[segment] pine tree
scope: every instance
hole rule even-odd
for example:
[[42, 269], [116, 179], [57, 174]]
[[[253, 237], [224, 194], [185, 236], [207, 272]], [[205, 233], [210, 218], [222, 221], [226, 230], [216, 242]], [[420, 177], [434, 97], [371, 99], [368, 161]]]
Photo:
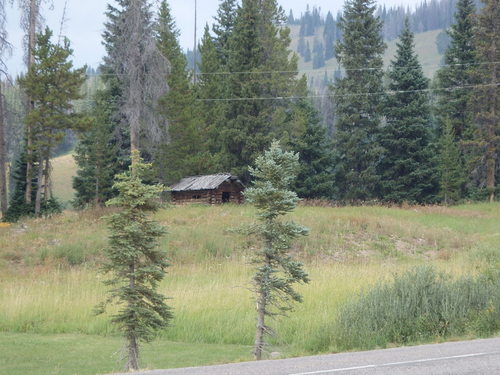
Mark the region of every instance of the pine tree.
[[223, 66], [213, 38], [210, 34], [209, 29], [207, 24], [199, 49], [201, 57], [200, 70], [200, 75], [196, 89], [198, 113], [206, 139], [206, 147], [211, 156], [212, 164], [205, 172], [220, 172], [222, 167], [213, 155], [220, 152], [221, 141], [220, 138], [220, 129], [224, 126], [227, 103], [222, 99], [227, 98], [228, 92], [228, 81], [229, 75], [224, 73], [228, 68]]
[[305, 62], [310, 62], [312, 59], [311, 49], [310, 46], [309, 41], [307, 41], [306, 44], [304, 55], [303, 57]]
[[10, 197], [9, 203], [9, 207], [2, 219], [5, 222], [17, 222], [22, 217], [33, 215], [36, 192], [36, 183], [33, 183], [31, 193], [32, 195], [30, 203], [26, 203], [25, 199], [26, 185], [26, 175], [27, 157], [26, 152], [23, 152], [15, 162], [11, 174], [11, 179], [13, 182], [13, 190]]
[[440, 194], [445, 204], [457, 202], [462, 198], [465, 181], [463, 172], [464, 168], [462, 156], [454, 135], [452, 125], [450, 120], [444, 122], [440, 140], [439, 169], [440, 167]]
[[375, 11], [374, 0], [349, 0], [345, 3], [343, 16], [338, 22], [342, 35], [342, 39], [337, 41], [336, 50], [337, 59], [345, 71], [345, 77], [336, 81], [334, 89], [334, 98], [336, 106], [335, 163], [336, 186], [338, 190], [338, 198], [344, 200], [363, 200], [375, 198], [379, 179], [376, 169], [380, 156], [380, 149], [376, 141], [380, 127], [383, 96], [383, 55], [385, 47], [381, 37], [382, 24], [379, 18], [374, 16]]
[[85, 67], [78, 69], [73, 69], [72, 63], [69, 59], [72, 53], [68, 39], [64, 39], [62, 45], [51, 43], [52, 31], [46, 27], [44, 33], [38, 35], [36, 46], [33, 52], [34, 60], [26, 76], [19, 79], [20, 84], [32, 101], [33, 107], [26, 117], [27, 126], [31, 129], [32, 141], [32, 153], [38, 156], [37, 192], [35, 202], [35, 216], [40, 214], [42, 204], [48, 202], [52, 197], [50, 186], [50, 160], [53, 150], [62, 140], [67, 129], [75, 129], [83, 125], [83, 118], [73, 113], [73, 101], [81, 98], [80, 89], [85, 80]]
[[195, 92], [190, 83], [190, 77], [186, 69], [187, 63], [185, 56], [182, 52], [178, 39], [179, 32], [172, 17], [169, 4], [165, 0], [160, 3], [157, 41], [159, 50], [170, 63], [171, 69], [167, 79], [169, 90], [160, 101], [160, 113], [166, 118], [168, 125], [168, 133], [165, 137], [168, 141], [161, 148], [157, 163], [161, 175], [166, 183], [173, 183], [186, 176], [204, 173], [209, 162], [202, 136], [203, 132], [196, 114]]
[[117, 194], [112, 188], [115, 175], [125, 171], [129, 161], [120, 156], [120, 149], [114, 133], [118, 124], [113, 118], [114, 109], [110, 103], [112, 97], [108, 90], [103, 90], [95, 94], [89, 127], [79, 133], [79, 140], [76, 146], [74, 156], [77, 166], [77, 174], [73, 179], [73, 188], [75, 192], [74, 207], [83, 208], [89, 205], [102, 205]]
[[282, 138], [288, 131], [286, 116], [287, 101], [275, 98], [297, 95], [304, 88], [297, 82], [297, 60], [295, 56], [289, 59], [290, 30], [283, 26], [286, 18], [281, 7], [278, 7], [275, 0], [244, 0], [238, 11], [233, 32], [229, 43], [232, 51], [229, 61], [229, 69], [232, 73], [229, 77], [227, 96], [230, 100], [225, 111], [226, 121], [221, 125], [220, 132], [221, 147], [220, 152], [222, 167], [246, 181], [250, 180], [246, 168], [256, 156], [268, 146], [273, 138]]
[[335, 48], [334, 50], [335, 37], [336, 25], [331, 12], [328, 12], [325, 22], [324, 32], [323, 34], [325, 42], [325, 60], [329, 60], [335, 56]]
[[304, 37], [300, 37], [298, 43], [297, 49], [297, 53], [301, 56], [304, 56], [306, 47], [306, 42]]
[[119, 207], [121, 211], [108, 217], [110, 231], [109, 246], [106, 250], [107, 260], [102, 269], [106, 274], [111, 274], [112, 278], [103, 283], [111, 287], [108, 300], [96, 307], [96, 313], [103, 313], [107, 305], [115, 302], [120, 308], [112, 318], [112, 322], [118, 325], [126, 340], [128, 357], [126, 371], [139, 370], [139, 341], [150, 342], [159, 330], [166, 327], [172, 318], [171, 308], [164, 302], [166, 298], [156, 290], [165, 275], [165, 270], [168, 266], [164, 251], [158, 248], [158, 239], [165, 234], [164, 228], [148, 217], [147, 213], [156, 210], [158, 206], [158, 196], [165, 188], [161, 185], [147, 185], [143, 181], [152, 177], [152, 166], [141, 161], [136, 150], [132, 155], [133, 161], [129, 172], [118, 175], [114, 187], [119, 193], [117, 197], [107, 202], [107, 205]]
[[303, 100], [294, 105], [297, 107], [296, 116], [302, 116], [305, 118], [298, 122], [306, 122], [306, 128], [303, 134], [290, 142], [290, 148], [299, 154], [299, 168], [296, 180], [292, 185], [294, 190], [300, 198], [313, 199], [328, 199], [332, 197], [334, 188], [333, 183], [333, 158], [331, 141], [326, 137], [326, 129], [321, 125], [317, 111], [311, 104]]
[[439, 128], [443, 127], [444, 121], [451, 121], [452, 128], [456, 142], [463, 143], [472, 139], [474, 126], [474, 121], [471, 106], [472, 93], [470, 86], [474, 85], [474, 77], [472, 73], [477, 66], [477, 58], [474, 38], [475, 22], [475, 8], [473, 0], [459, 0], [457, 4], [457, 10], [455, 14], [455, 23], [450, 28], [448, 32], [450, 43], [445, 53], [444, 60], [445, 65], [438, 71], [437, 76], [438, 99], [436, 107]]
[[314, 42], [313, 53], [313, 69], [318, 69], [324, 66], [325, 65], [324, 48], [323, 43], [316, 38], [315, 38]]
[[238, 0], [221, 0], [217, 11], [217, 15], [215, 18], [215, 22], [213, 26], [213, 31], [215, 35], [214, 40], [220, 63], [220, 65], [224, 67], [228, 64], [230, 52], [229, 43], [235, 24], [237, 15], [238, 4]]
[[257, 360], [261, 360], [265, 342], [265, 336], [271, 332], [265, 321], [265, 317], [271, 317], [291, 311], [291, 302], [302, 302], [302, 297], [293, 288], [293, 284], [300, 283], [307, 283], [309, 280], [302, 264], [294, 260], [289, 254], [292, 240], [296, 238], [307, 234], [307, 229], [290, 221], [284, 221], [280, 218], [295, 208], [298, 200], [297, 195], [289, 189], [294, 180], [299, 166], [298, 155], [290, 152], [283, 152], [277, 142], [273, 142], [270, 149], [256, 159], [255, 168], [250, 168], [250, 172], [255, 179], [254, 186], [246, 190], [245, 198], [257, 208], [260, 222], [252, 227], [252, 232], [260, 237], [263, 247], [255, 254], [254, 261], [257, 267], [256, 273], [253, 278], [254, 290], [256, 294], [257, 310], [257, 323], [254, 350], [254, 355]]
[[478, 85], [474, 91], [474, 109], [477, 129], [474, 143], [478, 146], [480, 155], [478, 168], [482, 169], [484, 177], [480, 180], [480, 185], [485, 186], [489, 202], [494, 202], [496, 194], [498, 177], [500, 168], [499, 157], [500, 134], [499, 107], [499, 68], [498, 70], [500, 35], [500, 3], [496, 0], [482, 0], [484, 5], [479, 16], [476, 35], [479, 64], [475, 73]]
[[380, 144], [383, 148], [383, 154], [379, 165], [381, 178], [381, 195], [383, 200], [391, 202], [427, 203], [433, 200], [437, 191], [437, 174], [431, 135], [431, 125], [429, 99], [428, 94], [424, 91], [428, 89], [429, 80], [425, 77], [414, 48], [414, 35], [410, 30], [409, 22], [407, 18], [398, 44], [395, 59], [391, 62], [388, 75], [390, 81], [389, 90], [393, 92], [387, 97], [386, 112], [386, 124], [380, 132]]

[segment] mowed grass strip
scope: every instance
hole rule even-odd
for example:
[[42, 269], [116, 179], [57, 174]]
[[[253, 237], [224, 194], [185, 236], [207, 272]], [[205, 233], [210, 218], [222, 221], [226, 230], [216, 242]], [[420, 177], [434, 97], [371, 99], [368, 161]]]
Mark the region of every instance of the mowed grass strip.
[[[123, 350], [124, 341], [119, 337], [107, 337], [77, 334], [58, 334], [50, 335], [30, 334], [0, 333], [0, 375], [38, 375], [42, 374], [59, 375], [91, 375], [112, 373], [124, 371]], [[141, 367], [145, 369], [197, 366], [251, 360], [251, 348], [247, 346], [235, 345], [218, 345], [177, 343], [159, 339], [150, 344], [142, 345], [141, 358]]]

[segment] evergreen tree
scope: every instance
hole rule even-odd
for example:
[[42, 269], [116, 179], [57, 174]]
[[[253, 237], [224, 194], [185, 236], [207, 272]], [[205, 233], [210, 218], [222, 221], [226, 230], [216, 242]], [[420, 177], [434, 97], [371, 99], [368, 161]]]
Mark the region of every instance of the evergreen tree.
[[325, 22], [325, 24], [323, 36], [325, 41], [325, 60], [329, 60], [335, 56], [335, 51], [334, 47], [335, 37], [336, 25], [331, 12], [328, 12]]
[[381, 178], [381, 195], [383, 200], [393, 202], [427, 203], [433, 200], [437, 191], [437, 174], [433, 149], [431, 141], [431, 125], [429, 101], [428, 95], [424, 90], [428, 89], [429, 80], [425, 77], [414, 48], [414, 35], [410, 30], [408, 18], [397, 46], [395, 59], [391, 62], [388, 75], [390, 81], [389, 90], [393, 92], [387, 97], [386, 112], [386, 124], [381, 131], [380, 138], [380, 143], [384, 151], [379, 165]]
[[306, 47], [306, 44], [305, 39], [302, 35], [299, 39], [297, 47], [297, 51], [300, 56], [304, 56]]
[[382, 24], [379, 18], [374, 16], [375, 11], [374, 0], [348, 0], [344, 7], [344, 13], [338, 24], [342, 33], [342, 39], [337, 41], [336, 50], [337, 59], [345, 71], [345, 77], [336, 81], [334, 89], [334, 98], [336, 106], [335, 163], [336, 186], [338, 190], [338, 198], [344, 200], [363, 200], [375, 198], [380, 179], [375, 168], [380, 158], [380, 149], [376, 140], [379, 130], [383, 98], [383, 55], [385, 47], [381, 37]]
[[288, 101], [276, 99], [280, 97], [301, 96], [304, 89], [297, 80], [297, 60], [295, 56], [289, 59], [290, 30], [283, 26], [285, 19], [282, 8], [277, 6], [276, 0], [244, 0], [239, 9], [230, 43], [232, 52], [229, 61], [229, 68], [232, 73], [229, 77], [227, 97], [226, 121], [220, 126], [220, 154], [222, 166], [247, 182], [249, 177], [246, 167], [263, 150], [268, 146], [273, 138], [281, 139], [289, 133], [286, 115]]
[[16, 222], [22, 217], [29, 216], [34, 213], [34, 207], [36, 192], [36, 183], [33, 183], [31, 193], [32, 195], [30, 203], [25, 203], [26, 181], [26, 152], [23, 152], [17, 160], [16, 160], [11, 173], [11, 179], [13, 182], [13, 190], [10, 197], [8, 209], [2, 219], [5, 222]]
[[72, 63], [69, 59], [72, 53], [68, 39], [64, 39], [62, 44], [51, 43], [52, 31], [46, 27], [44, 33], [38, 35], [36, 46], [33, 52], [34, 62], [31, 66], [26, 76], [19, 79], [19, 83], [31, 100], [33, 107], [26, 117], [26, 124], [31, 129], [32, 141], [32, 153], [38, 156], [37, 191], [35, 201], [35, 215], [39, 215], [43, 204], [48, 202], [52, 197], [50, 186], [50, 176], [51, 172], [50, 161], [54, 148], [61, 142], [67, 129], [75, 129], [83, 125], [83, 118], [74, 113], [73, 101], [81, 98], [80, 89], [85, 80], [85, 67], [78, 69], [73, 69]]
[[113, 277], [103, 283], [110, 286], [109, 298], [95, 309], [99, 313], [103, 313], [108, 304], [115, 303], [121, 308], [112, 318], [112, 322], [117, 324], [125, 337], [127, 345], [127, 371], [139, 370], [139, 341], [150, 342], [159, 330], [166, 327], [172, 318], [171, 308], [165, 303], [165, 297], [157, 292], [157, 288], [165, 275], [165, 270], [168, 266], [164, 251], [158, 248], [158, 239], [165, 234], [164, 228], [148, 217], [147, 213], [156, 210], [158, 205], [158, 196], [165, 188], [161, 185], [148, 185], [142, 182], [152, 176], [152, 166], [141, 162], [137, 150], [132, 155], [133, 161], [129, 172], [118, 175], [114, 188], [119, 192], [117, 197], [106, 203], [111, 206], [118, 206], [121, 210], [108, 218], [110, 231], [109, 246], [106, 250], [107, 260], [102, 269]]
[[77, 174], [73, 179], [73, 188], [75, 192], [74, 207], [83, 208], [89, 205], [104, 205], [106, 201], [115, 196], [116, 191], [112, 189], [115, 175], [124, 171], [128, 165], [128, 161], [120, 157], [120, 150], [114, 134], [117, 124], [113, 117], [114, 110], [110, 102], [112, 98], [108, 90], [103, 90], [95, 94], [90, 124], [88, 128], [79, 133], [79, 141], [75, 149], [74, 157], [78, 168]]
[[318, 69], [324, 66], [325, 65], [324, 48], [322, 43], [321, 43], [316, 37], [314, 41], [313, 54], [313, 69]]
[[179, 32], [172, 17], [168, 3], [164, 0], [160, 5], [158, 24], [158, 34], [157, 38], [158, 48], [165, 58], [170, 62], [171, 68], [167, 80], [169, 90], [160, 101], [160, 113], [164, 115], [168, 124], [168, 133], [165, 138], [168, 142], [161, 146], [158, 162], [159, 173], [167, 183], [173, 183], [186, 176], [198, 174], [206, 172], [207, 155], [202, 137], [203, 133], [196, 115], [195, 107], [195, 92], [190, 83], [190, 78], [186, 68], [187, 62], [178, 41]]
[[465, 180], [463, 172], [464, 168], [462, 156], [454, 135], [452, 125], [450, 120], [446, 120], [444, 124], [441, 135], [440, 142], [440, 152], [439, 156], [440, 168], [440, 193], [445, 205], [459, 201], [462, 197]]
[[474, 109], [477, 129], [474, 141], [479, 150], [479, 155], [477, 168], [481, 170], [480, 175], [479, 186], [485, 186], [489, 202], [494, 202], [497, 191], [497, 182], [500, 171], [500, 154], [499, 149], [500, 141], [499, 100], [499, 71], [498, 67], [500, 38], [500, 5], [498, 0], [482, 0], [484, 5], [479, 16], [476, 35], [479, 64], [475, 73], [478, 85], [474, 91]]
[[293, 13], [293, 11], [294, 10], [290, 9], [289, 14], [287, 20], [289, 25], [291, 25], [295, 24], [295, 19]]
[[333, 194], [333, 175], [332, 171], [333, 161], [332, 146], [330, 141], [326, 135], [326, 130], [320, 123], [318, 114], [313, 105], [303, 100], [294, 105], [297, 106], [296, 115], [305, 117], [300, 122], [306, 122], [306, 129], [302, 136], [298, 137], [290, 142], [290, 146], [299, 156], [299, 167], [297, 177], [294, 183], [292, 184], [293, 188], [300, 198], [313, 199], [329, 199]]
[[310, 62], [312, 60], [312, 56], [310, 46], [309, 41], [307, 41], [306, 44], [304, 55], [303, 57], [305, 62]]
[[445, 65], [437, 72], [438, 101], [436, 106], [439, 126], [443, 125], [445, 120], [450, 120], [457, 142], [470, 140], [473, 132], [473, 116], [471, 110], [471, 102], [472, 92], [469, 86], [474, 85], [474, 78], [472, 73], [476, 66], [477, 61], [474, 38], [475, 22], [474, 18], [475, 8], [473, 0], [458, 0], [455, 18], [456, 22], [449, 29], [450, 44], [445, 53], [444, 60]]
[[238, 0], [221, 0], [217, 11], [217, 15], [215, 18], [215, 22], [213, 26], [213, 31], [215, 35], [214, 41], [220, 61], [221, 66], [227, 66], [230, 54], [229, 41], [235, 25], [237, 14], [238, 4]]
[[250, 172], [255, 179], [254, 186], [245, 192], [245, 198], [257, 208], [260, 223], [253, 225], [251, 231], [260, 237], [263, 246], [255, 255], [254, 259], [257, 269], [253, 278], [254, 290], [256, 294], [257, 310], [257, 322], [254, 353], [256, 359], [260, 361], [265, 344], [265, 335], [272, 331], [267, 325], [264, 318], [284, 314], [291, 309], [291, 302], [302, 302], [302, 297], [293, 288], [293, 284], [300, 283], [307, 283], [309, 280], [302, 264], [294, 260], [289, 254], [292, 240], [296, 238], [307, 234], [307, 229], [290, 221], [284, 221], [280, 218], [295, 208], [298, 200], [297, 195], [289, 189], [294, 180], [299, 166], [297, 154], [282, 151], [278, 142], [273, 142], [270, 149], [256, 159], [255, 168], [250, 168]]

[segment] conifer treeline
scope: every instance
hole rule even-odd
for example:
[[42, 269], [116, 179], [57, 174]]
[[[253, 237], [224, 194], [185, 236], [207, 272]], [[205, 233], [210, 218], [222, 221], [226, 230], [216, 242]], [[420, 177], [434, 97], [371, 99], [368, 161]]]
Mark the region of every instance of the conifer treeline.
[[[326, 15], [321, 13], [321, 8], [306, 6], [306, 10], [299, 17], [295, 17], [291, 9], [288, 16], [288, 24], [299, 26], [299, 41], [296, 51], [307, 62], [313, 60], [313, 70], [325, 66], [324, 62], [334, 57], [333, 45], [335, 41], [341, 38], [341, 29], [338, 25], [342, 14], [339, 12], [335, 17], [329, 10]], [[458, 0], [432, 0], [422, 2], [415, 7], [394, 6], [387, 9], [385, 5], [377, 8], [376, 15], [383, 22], [382, 35], [384, 40], [392, 40], [398, 38], [402, 32], [405, 19], [409, 18], [411, 32], [420, 33], [433, 30], [450, 28], [454, 21], [454, 15]], [[445, 51], [449, 40], [444, 32], [439, 36], [438, 45], [441, 54]], [[309, 45], [305, 37], [311, 37], [314, 36], [314, 45]], [[481, 6], [480, 0], [473, 0], [477, 8]]]
[[[416, 203], [453, 202], [465, 199], [495, 199], [499, 169], [498, 74], [498, 3], [494, 0], [484, 0], [483, 12], [477, 17], [473, 0], [458, 0], [454, 22], [449, 32], [450, 45], [445, 54], [445, 62], [432, 85], [424, 76], [415, 51], [410, 18], [403, 22], [397, 50], [387, 73], [383, 71], [382, 57], [386, 47], [382, 36], [383, 22], [373, 0], [347, 0], [341, 16], [324, 20], [342, 37], [329, 43], [343, 71], [325, 97], [329, 104], [321, 109], [335, 120], [335, 127], [327, 130], [320, 125], [318, 113], [312, 104], [305, 77], [297, 74], [297, 58], [290, 50], [290, 37], [286, 16], [275, 0], [221, 0], [214, 24], [205, 28], [199, 51], [200, 59], [197, 72], [188, 71], [186, 57], [179, 46], [178, 31], [167, 1], [163, 0], [156, 15], [146, 0], [142, 0], [142, 26], [168, 64], [168, 73], [145, 64], [138, 79], [144, 90], [139, 96], [149, 116], [139, 118], [136, 143], [143, 157], [155, 166], [157, 180], [170, 184], [188, 175], [230, 172], [249, 182], [248, 165], [276, 139], [286, 148], [300, 153], [300, 173], [295, 189], [304, 198], [323, 198], [349, 202], [372, 200]], [[113, 176], [129, 166], [131, 145], [129, 112], [124, 111], [124, 103], [130, 103], [129, 74], [126, 70], [129, 54], [119, 51], [124, 42], [122, 29], [132, 3], [127, 0], [117, 0], [108, 9], [104, 37], [107, 55], [100, 70], [105, 87], [96, 94], [88, 118], [91, 126], [80, 132], [76, 155], [78, 174], [74, 181], [76, 205], [101, 204], [117, 193], [111, 189]], [[152, 101], [146, 82], [161, 72], [166, 88], [158, 101]], [[316, 23], [322, 17], [313, 9], [311, 16]], [[137, 48], [152, 48], [147, 42]], [[23, 162], [18, 164], [22, 174]]]

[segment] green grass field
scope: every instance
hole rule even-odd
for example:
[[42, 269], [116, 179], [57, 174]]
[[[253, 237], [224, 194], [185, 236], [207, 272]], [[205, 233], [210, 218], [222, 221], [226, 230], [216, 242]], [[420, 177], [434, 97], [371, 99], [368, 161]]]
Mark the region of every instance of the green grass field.
[[[416, 207], [398, 208], [376, 207], [299, 207], [291, 218], [311, 229], [310, 235], [295, 244], [293, 254], [305, 262], [312, 283], [299, 288], [305, 299], [289, 317], [272, 323], [278, 334], [271, 339], [271, 349], [287, 356], [337, 351], [333, 336], [336, 315], [342, 305], [381, 280], [388, 280], [396, 273], [402, 273], [415, 265], [428, 264], [453, 276], [478, 274], [500, 261], [499, 237], [500, 204], [477, 204], [454, 207]], [[42, 366], [38, 373], [63, 374], [100, 374], [121, 369], [118, 357], [111, 354], [121, 350], [122, 342], [107, 316], [94, 316], [92, 308], [106, 296], [101, 276], [96, 270], [102, 259], [102, 250], [106, 245], [105, 211], [66, 212], [49, 220], [33, 219], [10, 226], [0, 226], [0, 352], [8, 354], [0, 358], [0, 374], [18, 375], [36, 373], [36, 366]], [[172, 367], [244, 360], [249, 359], [255, 324], [254, 305], [249, 289], [252, 270], [249, 260], [257, 244], [233, 230], [254, 220], [255, 210], [248, 206], [224, 206], [212, 207], [196, 205], [166, 208], [156, 213], [156, 219], [168, 227], [168, 234], [162, 241], [172, 265], [160, 291], [169, 297], [175, 313], [173, 325], [162, 333], [157, 341], [145, 347], [143, 366], [149, 368]], [[466, 332], [466, 337], [474, 337], [474, 332]]]

